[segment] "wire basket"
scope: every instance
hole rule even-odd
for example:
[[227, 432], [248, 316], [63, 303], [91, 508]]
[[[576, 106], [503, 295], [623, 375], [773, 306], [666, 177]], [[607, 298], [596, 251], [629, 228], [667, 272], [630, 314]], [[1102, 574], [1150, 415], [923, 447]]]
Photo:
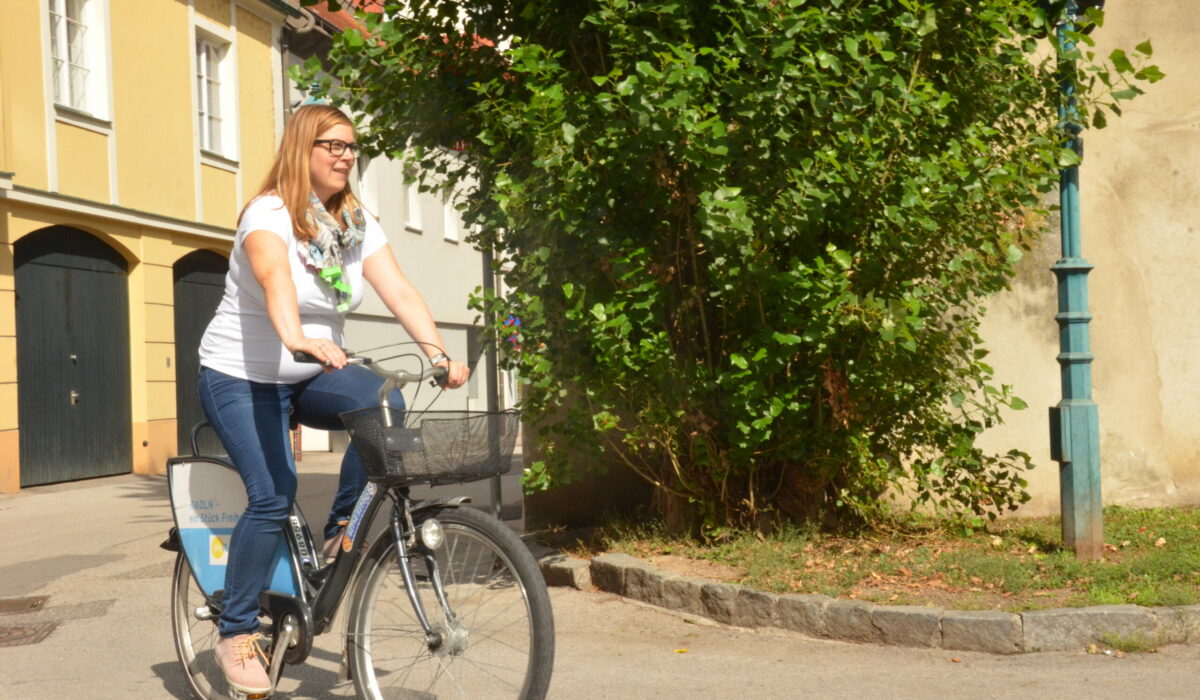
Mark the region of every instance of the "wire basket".
[[[394, 486], [420, 483], [441, 484], [466, 482], [506, 473], [511, 469], [511, 460], [520, 423], [519, 412], [431, 411], [409, 413], [393, 408], [376, 407], [340, 413], [353, 445], [358, 451], [369, 480]], [[384, 423], [385, 410], [391, 414], [391, 426]]]

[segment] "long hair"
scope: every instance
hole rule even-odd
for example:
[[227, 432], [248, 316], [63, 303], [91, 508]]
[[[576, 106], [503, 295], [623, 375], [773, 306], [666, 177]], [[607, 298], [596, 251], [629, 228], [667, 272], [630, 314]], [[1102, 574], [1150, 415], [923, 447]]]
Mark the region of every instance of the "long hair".
[[[292, 221], [294, 234], [299, 240], [310, 240], [317, 235], [307, 218], [312, 189], [310, 178], [310, 158], [313, 142], [318, 135], [339, 124], [353, 126], [351, 120], [337, 108], [329, 105], [311, 104], [298, 107], [288, 121], [271, 168], [255, 195], [248, 200], [238, 217], [239, 224], [248, 204], [264, 194], [274, 193], [282, 199]], [[332, 197], [326, 208], [338, 221], [344, 206], [358, 206], [348, 181], [346, 187]]]

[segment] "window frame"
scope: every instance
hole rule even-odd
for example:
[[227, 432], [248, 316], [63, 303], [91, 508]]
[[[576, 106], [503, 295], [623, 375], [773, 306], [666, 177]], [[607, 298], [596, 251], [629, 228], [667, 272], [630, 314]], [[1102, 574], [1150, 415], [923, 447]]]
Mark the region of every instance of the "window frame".
[[[236, 83], [234, 45], [231, 39], [198, 24], [194, 28], [194, 40], [192, 44], [193, 92], [194, 96], [193, 117], [196, 129], [197, 145], [206, 162], [227, 169], [236, 168], [238, 159]], [[214, 87], [216, 96], [216, 110], [212, 108]], [[214, 141], [212, 129], [215, 123], [216, 131]]]
[[[192, 121], [196, 145], [202, 164], [235, 172], [239, 169], [240, 145], [239, 141], [238, 66], [238, 45], [235, 41], [232, 16], [228, 27], [192, 14], [191, 66], [192, 94]], [[212, 79], [216, 84], [218, 109], [214, 114], [218, 123], [218, 136], [216, 144], [211, 140], [208, 128], [210, 97], [201, 87], [204, 79]], [[205, 64], [200, 51], [201, 46], [209, 47], [216, 64], [212, 69], [215, 73], [209, 74], [210, 66]]]

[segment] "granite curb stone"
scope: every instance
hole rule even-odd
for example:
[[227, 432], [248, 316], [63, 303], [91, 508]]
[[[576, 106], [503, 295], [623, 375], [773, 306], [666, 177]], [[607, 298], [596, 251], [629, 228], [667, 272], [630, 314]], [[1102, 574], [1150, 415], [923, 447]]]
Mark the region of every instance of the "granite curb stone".
[[941, 622], [943, 610], [939, 608], [910, 606], [875, 606], [871, 611], [871, 622], [879, 632], [881, 641], [886, 644], [899, 646], [932, 648], [941, 646], [942, 642]]
[[1141, 637], [1148, 643], [1153, 643], [1158, 635], [1158, 620], [1153, 610], [1133, 605], [1107, 605], [1083, 608], [1071, 608], [1031, 611], [1021, 613], [1025, 651], [1052, 651], [1081, 648], [1093, 643], [1101, 644], [1114, 638], [1130, 638]]
[[1004, 654], [1020, 653], [1023, 649], [1022, 618], [1017, 614], [991, 610], [963, 611], [949, 610], [942, 613], [941, 622], [942, 648]]
[[778, 597], [778, 618], [780, 627], [815, 638], [823, 636], [824, 626], [824, 614], [826, 607], [834, 600], [828, 596], [817, 594], [789, 594]]
[[530, 544], [548, 585], [568, 586], [582, 590], [598, 589], [675, 611], [704, 616], [718, 622], [752, 628], [781, 628], [813, 637], [855, 642], [1006, 654], [1083, 649], [1089, 646], [1131, 641], [1153, 645], [1200, 642], [1200, 605], [1152, 608], [1129, 605], [1113, 605], [1010, 613], [991, 610], [962, 611], [920, 606], [891, 606], [811, 594], [775, 594], [747, 587], [665, 572], [649, 563], [622, 553], [606, 553], [588, 560], [571, 557]]
[[1200, 605], [1192, 605], [1188, 606], [1166, 607], [1155, 609], [1162, 643], [1183, 643], [1200, 640]]

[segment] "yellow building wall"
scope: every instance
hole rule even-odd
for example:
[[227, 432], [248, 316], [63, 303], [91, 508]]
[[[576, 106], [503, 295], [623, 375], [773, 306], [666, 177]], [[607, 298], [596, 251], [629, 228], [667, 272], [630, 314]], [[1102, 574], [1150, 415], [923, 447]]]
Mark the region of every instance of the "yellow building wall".
[[201, 16], [206, 18], [226, 27], [230, 26], [231, 10], [231, 5], [230, 0], [194, 0], [194, 10], [197, 16]]
[[276, 115], [281, 106], [274, 100], [275, 70], [272, 60], [272, 31], [270, 23], [244, 9], [239, 9], [237, 16], [238, 33], [237, 40], [238, 60], [240, 141], [242, 161], [243, 198], [248, 199], [253, 196], [270, 169], [277, 144], [275, 131]]
[[[0, 492], [15, 491], [19, 483], [15, 469], [7, 470], [4, 465], [17, 465], [19, 454], [16, 450], [16, 438], [5, 438], [5, 431], [11, 431], [14, 437], [18, 426], [15, 341], [16, 335], [14, 261], [9, 222], [10, 217], [5, 204], [0, 203], [0, 341], [5, 349], [0, 350], [0, 363], [13, 368], [10, 376], [0, 378]], [[14, 452], [6, 452], [10, 447]]]
[[0, 14], [0, 171], [15, 172], [14, 183], [43, 190], [50, 188], [47, 158], [46, 125], [48, 99], [44, 94], [43, 68], [41, 39], [42, 3], [25, 1], [6, 2]]
[[57, 192], [100, 202], [111, 202], [109, 178], [109, 136], [63, 122], [55, 122], [57, 161]]
[[197, 156], [194, 138], [192, 47], [187, 3], [176, 2], [110, 3], [110, 15], [114, 104], [114, 127], [117, 147], [119, 203], [123, 206], [189, 220], [196, 220], [195, 161]]
[[237, 177], [234, 172], [204, 164], [201, 168], [203, 215], [202, 219], [205, 223], [228, 227], [234, 226], [239, 208], [237, 200]]
[[[44, 2], [0, 0], [0, 171], [16, 172], [15, 184], [48, 191], [53, 176], [61, 194], [106, 204], [113, 202], [123, 208], [231, 228], [237, 217], [242, 187], [255, 189], [269, 168], [276, 144], [276, 80], [272, 42], [280, 18], [255, 4], [221, 0], [108, 2], [113, 114], [111, 136], [53, 120], [51, 100], [44, 88], [45, 49], [42, 45]], [[167, 458], [177, 453], [173, 263], [197, 249], [228, 249], [228, 242], [159, 229], [147, 222], [136, 223], [75, 212], [68, 207], [45, 206], [0, 200], [0, 493], [19, 490], [19, 426], [12, 244], [23, 236], [50, 225], [74, 226], [99, 237], [129, 260], [130, 375], [133, 472], [162, 473]], [[232, 169], [200, 164], [195, 129], [192, 17], [231, 29], [236, 46], [238, 161]], [[48, 138], [54, 138], [56, 158], [50, 162]]]

